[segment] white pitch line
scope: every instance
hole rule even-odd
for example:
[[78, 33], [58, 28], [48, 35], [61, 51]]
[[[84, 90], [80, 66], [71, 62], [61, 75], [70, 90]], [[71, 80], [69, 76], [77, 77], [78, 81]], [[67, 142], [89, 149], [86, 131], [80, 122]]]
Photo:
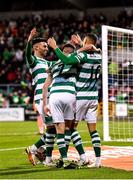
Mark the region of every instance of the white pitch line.
[[9, 151], [14, 150], [25, 149], [27, 147], [20, 147], [16, 148], [10, 148], [0, 149], [0, 151]]
[[[18, 136], [21, 135], [19, 136], [24, 135], [34, 135], [32, 134], [37, 135], [38, 135], [38, 132], [26, 132], [24, 133], [7, 133], [3, 134], [5, 133], [0, 134], [0, 136]], [[80, 132], [89, 132], [86, 130], [79, 130], [81, 131], [77, 131]]]
[[5, 133], [0, 134], [0, 136], [10, 136], [8, 135], [12, 136], [25, 135], [34, 135], [32, 134], [37, 135], [39, 133], [35, 132], [26, 132], [24, 133], [7, 133], [3, 134]]
[[[19, 147], [17, 148], [6, 148], [0, 149], [0, 152], [5, 151], [9, 151], [16, 150], [25, 149], [27, 147]], [[84, 144], [88, 143], [90, 141], [83, 141], [85, 142], [81, 142]], [[74, 143], [69, 143], [72, 145]], [[56, 143], [55, 146], [57, 146]]]

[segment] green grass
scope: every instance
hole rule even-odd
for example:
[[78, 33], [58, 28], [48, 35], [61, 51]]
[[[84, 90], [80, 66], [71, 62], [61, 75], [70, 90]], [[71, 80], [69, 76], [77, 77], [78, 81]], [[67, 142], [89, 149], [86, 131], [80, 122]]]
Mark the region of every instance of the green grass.
[[[128, 172], [123, 170], [119, 170], [111, 168], [91, 169], [68, 170], [52, 168], [48, 168], [42, 166], [44, 165], [39, 165], [35, 167], [31, 166], [27, 160], [27, 158], [25, 154], [24, 153], [24, 149], [23, 147], [27, 147], [27, 146], [32, 144], [40, 138], [40, 136], [36, 134], [37, 130], [37, 126], [36, 122], [0, 122], [0, 149], [17, 148], [18, 148], [22, 147], [22, 149], [10, 150], [0, 151], [0, 179], [131, 179], [133, 176], [133, 172]], [[82, 122], [81, 124], [80, 122], [79, 130], [81, 135], [84, 142], [84, 146], [91, 146], [89, 134], [87, 130], [87, 128], [84, 122]], [[102, 142], [102, 145], [125, 146], [130, 146], [133, 144], [129, 142], [117, 142], [113, 141], [115, 142]], [[100, 120], [98, 123], [98, 130], [102, 138], [102, 123]]]

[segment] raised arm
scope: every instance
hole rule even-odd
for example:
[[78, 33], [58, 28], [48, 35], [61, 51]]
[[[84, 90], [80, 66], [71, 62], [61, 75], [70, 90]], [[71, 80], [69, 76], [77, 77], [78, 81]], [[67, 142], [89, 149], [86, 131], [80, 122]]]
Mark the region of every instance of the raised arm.
[[60, 60], [65, 64], [70, 65], [68, 64], [72, 65], [70, 64], [75, 64], [79, 63], [77, 56], [74, 54], [72, 54], [69, 56], [64, 55], [63, 53], [58, 47], [55, 40], [53, 39], [55, 38], [49, 38], [47, 44], [48, 42], [48, 44], [52, 49], [53, 47], [53, 49]]
[[32, 65], [34, 62], [34, 58], [32, 56], [32, 42], [31, 42], [34, 37], [38, 34], [36, 30], [36, 28], [33, 28], [31, 31], [29, 36], [27, 42], [25, 53], [26, 60], [29, 65]]
[[75, 46], [79, 46], [82, 47], [83, 45], [83, 43], [79, 35], [77, 34], [75, 35], [74, 33], [71, 37], [71, 43], [75, 45]]
[[78, 53], [83, 52], [89, 51], [87, 52], [92, 51], [102, 54], [100, 53], [102, 53], [100, 48], [96, 48], [93, 44], [86, 45], [85, 44], [83, 48], [83, 42], [78, 34], [76, 36], [75, 34], [71, 36], [71, 41], [73, 45], [74, 43], [75, 47], [76, 45], [80, 46], [80, 49], [77, 50]]
[[78, 53], [87, 51], [90, 52], [88, 51], [96, 52], [101, 54], [101, 49], [100, 48], [96, 48], [93, 44], [88, 44], [90, 45], [85, 45], [85, 46], [80, 48], [80, 49], [77, 50]]

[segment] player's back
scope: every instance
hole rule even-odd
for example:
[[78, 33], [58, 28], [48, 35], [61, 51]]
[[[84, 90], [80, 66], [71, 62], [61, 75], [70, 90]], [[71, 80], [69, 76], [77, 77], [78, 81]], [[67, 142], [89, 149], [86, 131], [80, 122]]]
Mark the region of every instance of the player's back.
[[[62, 93], [66, 92], [68, 93], [75, 94], [75, 89], [76, 77], [72, 77], [70, 73], [69, 74], [71, 67], [72, 69], [72, 65], [64, 65], [59, 59], [53, 66], [51, 70], [52, 71], [53, 81], [50, 91], [51, 95], [53, 93]], [[71, 77], [68, 77], [69, 76]]]
[[97, 87], [100, 74], [101, 70], [101, 55], [97, 53], [89, 53], [83, 52], [85, 53], [79, 53], [81, 54], [79, 55], [84, 57], [84, 62], [81, 63], [81, 67], [77, 81], [76, 86], [77, 94], [77, 98], [78, 100], [82, 99], [86, 99], [90, 100], [94, 99], [98, 99], [98, 91]]

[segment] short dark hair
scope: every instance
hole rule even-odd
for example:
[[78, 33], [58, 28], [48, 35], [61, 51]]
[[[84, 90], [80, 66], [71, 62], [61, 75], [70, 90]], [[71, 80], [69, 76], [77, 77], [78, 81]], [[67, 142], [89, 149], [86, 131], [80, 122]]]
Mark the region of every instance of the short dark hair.
[[41, 37], [37, 37], [33, 39], [32, 42], [32, 46], [37, 43], [41, 42], [45, 42], [47, 41], [43, 38]]
[[75, 46], [74, 45], [70, 43], [67, 43], [62, 46], [62, 51], [65, 47], [69, 47], [73, 49], [74, 50], [75, 50]]
[[98, 38], [96, 34], [92, 33], [89, 33], [85, 36], [91, 39], [94, 43], [95, 45], [97, 42]]

